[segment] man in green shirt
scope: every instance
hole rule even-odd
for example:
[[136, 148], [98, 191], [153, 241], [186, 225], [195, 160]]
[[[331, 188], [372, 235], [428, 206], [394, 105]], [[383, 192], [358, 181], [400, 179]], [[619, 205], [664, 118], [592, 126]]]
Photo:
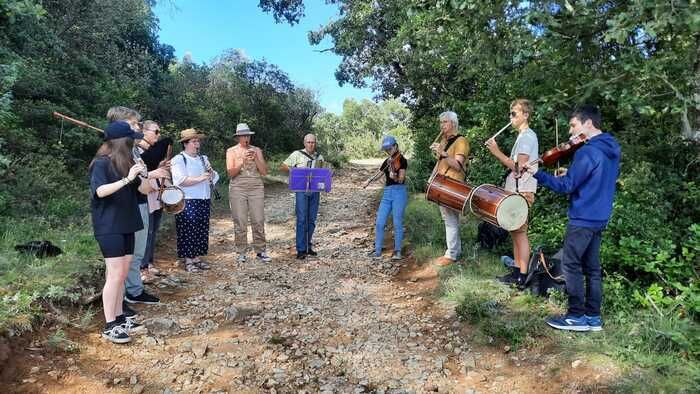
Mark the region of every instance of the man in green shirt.
[[[315, 227], [320, 200], [320, 192], [295, 192], [296, 233], [296, 241], [297, 259], [305, 259], [307, 255], [316, 256], [317, 254], [312, 248], [311, 240]], [[325, 162], [323, 156], [316, 151], [316, 136], [313, 134], [307, 134], [304, 138], [304, 149], [294, 151], [283, 163], [280, 167], [281, 171], [289, 172], [290, 168], [296, 167], [313, 168], [317, 168], [324, 167]]]

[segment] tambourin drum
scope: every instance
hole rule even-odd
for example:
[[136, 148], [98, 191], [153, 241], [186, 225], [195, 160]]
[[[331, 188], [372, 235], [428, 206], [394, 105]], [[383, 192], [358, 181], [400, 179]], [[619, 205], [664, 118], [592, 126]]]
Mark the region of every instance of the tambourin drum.
[[160, 199], [163, 205], [165, 211], [172, 214], [177, 214], [184, 210], [185, 204], [185, 195], [183, 191], [179, 188], [175, 186], [169, 186], [164, 188], [160, 195]]
[[527, 221], [529, 210], [528, 202], [522, 195], [507, 191], [494, 185], [486, 184], [479, 186], [472, 191], [469, 197], [468, 204], [472, 213], [477, 216], [490, 223], [500, 227], [508, 231], [513, 231], [518, 229], [524, 225]]
[[441, 174], [435, 174], [429, 182], [426, 193], [426, 199], [440, 205], [457, 211], [465, 215], [469, 197], [473, 188], [471, 185], [455, 180]]

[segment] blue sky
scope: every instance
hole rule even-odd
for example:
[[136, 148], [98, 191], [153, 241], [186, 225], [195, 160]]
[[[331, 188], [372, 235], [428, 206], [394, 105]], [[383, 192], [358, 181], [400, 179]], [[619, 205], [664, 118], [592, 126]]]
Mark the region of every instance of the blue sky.
[[306, 15], [298, 25], [276, 24], [271, 14], [264, 13], [258, 6], [258, 0], [170, 0], [158, 2], [154, 10], [160, 21], [160, 41], [174, 47], [178, 58], [189, 52], [196, 63], [210, 63], [213, 58], [231, 48], [241, 49], [252, 59], [265, 60], [278, 66], [287, 73], [297, 86], [309, 88], [317, 92], [321, 105], [330, 112], [341, 113], [343, 100], [350, 97], [360, 99], [373, 97], [370, 89], [357, 89], [347, 85], [340, 87], [333, 74], [342, 58], [329, 52], [317, 52], [331, 46], [329, 40], [316, 47], [309, 45], [307, 33], [325, 24], [337, 14], [337, 8], [325, 4], [324, 0], [306, 0]]

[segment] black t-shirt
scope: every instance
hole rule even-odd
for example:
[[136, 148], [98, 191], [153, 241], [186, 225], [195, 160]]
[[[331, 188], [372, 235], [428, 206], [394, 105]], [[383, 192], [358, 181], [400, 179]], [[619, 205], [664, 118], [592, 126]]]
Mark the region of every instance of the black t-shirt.
[[[389, 177], [389, 168], [388, 161], [392, 158], [387, 158], [382, 164], [381, 168], [384, 168], [384, 173], [386, 181], [384, 185], [389, 186], [399, 184], [404, 184], [396, 182]], [[395, 175], [397, 176], [400, 169], [407, 170], [407, 160], [401, 154], [400, 159], [400, 165], [398, 169], [395, 169], [397, 174]]]
[[90, 170], [91, 208], [93, 229], [95, 235], [116, 234], [130, 234], [144, 228], [137, 202], [138, 188], [138, 180], [120, 189], [111, 195], [101, 198], [97, 196], [96, 191], [98, 187], [118, 181], [123, 178], [117, 174], [108, 157], [104, 156], [95, 160]]
[[148, 171], [152, 171], [158, 168], [159, 163], [164, 160], [167, 154], [168, 146], [173, 144], [173, 140], [169, 137], [165, 137], [160, 139], [147, 150], [145, 152], [141, 153], [141, 157], [147, 167]]

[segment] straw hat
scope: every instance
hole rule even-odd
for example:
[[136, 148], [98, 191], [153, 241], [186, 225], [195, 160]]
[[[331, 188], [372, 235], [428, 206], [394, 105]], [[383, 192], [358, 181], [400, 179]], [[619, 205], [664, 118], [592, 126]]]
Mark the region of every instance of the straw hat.
[[205, 134], [199, 132], [193, 128], [189, 128], [189, 129], [182, 130], [180, 134], [180, 138], [177, 142], [184, 142], [190, 140], [190, 139], [199, 138], [199, 139], [206, 138]]
[[239, 136], [252, 135], [256, 132], [252, 132], [249, 127], [246, 123], [239, 123], [236, 128], [236, 131], [235, 136]]

